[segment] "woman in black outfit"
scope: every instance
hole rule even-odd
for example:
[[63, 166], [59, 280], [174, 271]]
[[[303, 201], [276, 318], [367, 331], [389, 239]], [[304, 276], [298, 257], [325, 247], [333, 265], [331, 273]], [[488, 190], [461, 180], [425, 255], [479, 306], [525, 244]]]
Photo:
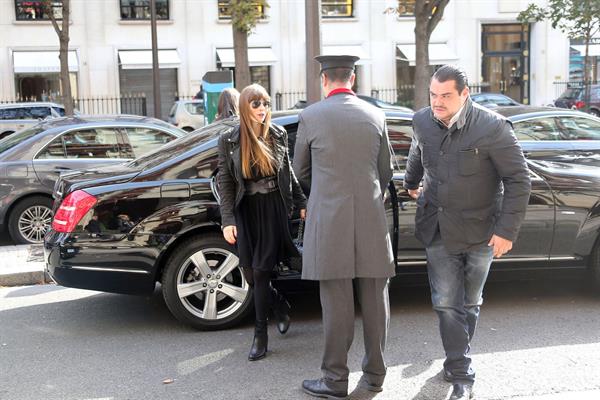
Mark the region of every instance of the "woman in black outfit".
[[288, 219], [294, 206], [299, 209], [301, 218], [305, 217], [306, 199], [290, 165], [287, 144], [287, 132], [281, 127], [271, 123], [270, 100], [268, 93], [262, 86], [254, 84], [247, 87], [241, 92], [239, 104], [240, 121], [239, 126], [223, 134], [219, 140], [219, 164], [218, 181], [221, 200], [221, 211], [223, 234], [228, 243], [237, 245], [239, 260], [249, 284], [253, 282], [256, 317], [254, 339], [248, 358], [250, 362], [265, 357], [268, 348], [267, 319], [271, 303], [280, 333], [285, 333], [289, 326], [289, 304], [271, 285], [270, 280], [274, 267], [281, 261], [298, 255], [289, 230]]

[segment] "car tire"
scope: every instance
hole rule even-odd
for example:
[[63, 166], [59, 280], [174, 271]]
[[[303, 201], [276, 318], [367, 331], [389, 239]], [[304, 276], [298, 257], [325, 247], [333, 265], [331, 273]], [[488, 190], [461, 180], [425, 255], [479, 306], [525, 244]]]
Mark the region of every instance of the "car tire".
[[596, 289], [600, 288], [600, 240], [599, 238], [590, 256], [589, 267], [590, 276], [590, 280], [594, 288]]
[[600, 110], [594, 109], [590, 109], [589, 113], [592, 115], [596, 117], [600, 117]]
[[253, 309], [252, 289], [246, 281], [233, 246], [229, 245], [220, 234], [213, 233], [189, 238], [176, 246], [166, 265], [163, 273], [162, 286], [163, 297], [170, 311], [178, 320], [199, 330], [216, 330], [229, 328], [242, 322]]
[[43, 239], [46, 232], [50, 229], [52, 221], [52, 199], [42, 196], [33, 196], [24, 199], [16, 204], [10, 213], [8, 220], [8, 227], [9, 233], [14, 242], [18, 244], [38, 244], [43, 243]]

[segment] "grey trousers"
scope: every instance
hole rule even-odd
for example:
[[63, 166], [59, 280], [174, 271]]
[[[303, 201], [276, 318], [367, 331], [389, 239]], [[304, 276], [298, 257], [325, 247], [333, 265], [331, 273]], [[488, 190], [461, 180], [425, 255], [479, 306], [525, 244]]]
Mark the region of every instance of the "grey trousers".
[[[347, 356], [354, 337], [354, 323], [355, 319], [354, 298], [352, 279], [341, 279], [320, 281], [320, 296], [323, 318], [325, 344], [321, 370], [329, 386], [336, 390], [346, 390], [348, 386], [349, 369], [347, 365]], [[370, 384], [378, 385], [383, 384], [386, 372], [386, 366], [383, 355], [385, 347], [390, 316], [389, 305], [388, 278], [356, 278], [357, 293], [362, 312], [365, 353], [362, 364], [363, 373]]]

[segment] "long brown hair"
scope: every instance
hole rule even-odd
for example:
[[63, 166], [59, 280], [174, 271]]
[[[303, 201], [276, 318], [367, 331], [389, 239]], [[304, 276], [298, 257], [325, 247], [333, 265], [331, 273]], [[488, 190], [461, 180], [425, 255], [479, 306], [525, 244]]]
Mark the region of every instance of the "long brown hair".
[[241, 158], [242, 174], [246, 178], [253, 178], [252, 167], [255, 166], [258, 173], [263, 176], [272, 176], [275, 172], [275, 160], [271, 148], [268, 144], [271, 139], [269, 132], [271, 121], [271, 110], [267, 107], [265, 120], [260, 127], [260, 132], [254, 132], [253, 127], [253, 120], [251, 114], [251, 102], [257, 100], [270, 101], [270, 97], [265, 89], [260, 85], [256, 84], [252, 84], [243, 89], [240, 95], [239, 105], [240, 121]]
[[221, 93], [218, 100], [218, 112], [215, 121], [239, 115], [238, 106], [240, 93], [236, 89], [232, 88], [225, 88]]

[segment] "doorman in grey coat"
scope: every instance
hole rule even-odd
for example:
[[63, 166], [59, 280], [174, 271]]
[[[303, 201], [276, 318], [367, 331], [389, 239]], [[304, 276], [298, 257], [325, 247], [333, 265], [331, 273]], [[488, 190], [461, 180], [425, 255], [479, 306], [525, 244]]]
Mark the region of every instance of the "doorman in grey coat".
[[391, 154], [384, 112], [359, 99], [350, 89], [354, 82], [354, 64], [358, 58], [353, 56], [319, 56], [323, 89], [327, 98], [306, 108], [300, 115], [295, 149], [294, 170], [303, 189], [309, 196], [304, 236], [303, 279], [319, 280], [325, 339], [321, 379], [303, 381], [303, 391], [315, 396], [342, 397], [347, 395], [349, 370], [346, 359], [354, 336], [354, 306], [353, 279], [356, 284], [358, 297], [362, 309], [365, 349], [361, 385], [372, 391], [381, 391], [386, 369], [383, 357], [389, 319], [388, 279], [394, 275], [393, 256], [383, 203], [383, 196], [392, 176]]

